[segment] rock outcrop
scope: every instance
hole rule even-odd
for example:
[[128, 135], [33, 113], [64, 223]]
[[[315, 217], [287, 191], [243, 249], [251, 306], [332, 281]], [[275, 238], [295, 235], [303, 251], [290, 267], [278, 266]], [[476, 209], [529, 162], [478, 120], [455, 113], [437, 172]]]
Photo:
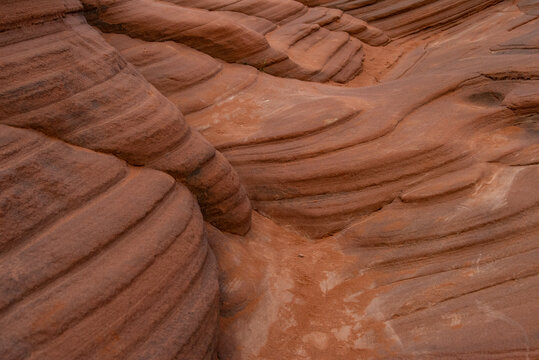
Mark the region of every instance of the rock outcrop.
[[399, 37], [430, 28], [443, 26], [453, 22], [460, 21], [465, 17], [478, 12], [490, 6], [503, 1], [501, 0], [388, 0], [369, 0], [365, 1], [347, 0], [336, 1], [332, 0], [296, 0], [308, 6], [326, 6], [344, 11], [349, 15], [366, 21], [383, 30], [391, 37]]
[[[221, 276], [221, 288], [227, 300], [220, 350], [228, 358], [295, 358], [514, 359], [538, 357], [539, 332], [534, 314], [539, 310], [535, 297], [539, 290], [537, 241], [539, 237], [538, 158], [539, 71], [536, 40], [537, 19], [510, 4], [502, 4], [447, 31], [431, 31], [428, 46], [421, 45], [401, 56], [396, 65], [384, 73], [379, 85], [353, 89], [310, 87], [311, 94], [331, 96], [348, 103], [357, 111], [346, 121], [334, 126], [293, 136], [293, 131], [265, 142], [252, 141], [244, 132], [233, 145], [227, 137], [221, 148], [247, 186], [256, 209], [280, 224], [258, 216], [247, 239], [223, 236], [217, 230], [209, 234], [225, 274]], [[265, 136], [282, 129], [270, 115], [276, 111], [262, 109], [252, 93], [242, 98], [238, 94], [224, 110], [242, 106], [257, 114], [257, 118]], [[222, 107], [218, 106], [188, 116], [199, 126]], [[230, 260], [231, 251], [241, 256], [243, 269], [257, 269], [246, 276]], [[281, 85], [283, 97], [300, 94], [295, 84]], [[220, 148], [218, 129], [202, 132]], [[300, 110], [310, 111], [312, 121], [317, 113], [312, 106], [299, 106], [295, 118], [302, 118]], [[497, 17], [495, 30], [490, 28]]]
[[384, 45], [389, 39], [384, 33], [361, 20], [344, 14], [340, 10], [320, 8], [310, 9], [292, 0], [252, 1], [174, 1], [166, 2], [155, 0], [112, 0], [104, 1], [84, 0], [87, 16], [90, 22], [105, 32], [121, 33], [150, 42], [170, 40], [193, 48], [228, 62], [252, 65], [260, 70], [274, 75], [321, 82], [332, 80], [338, 82], [348, 82], [361, 71], [363, 55], [361, 40], [373, 45]]
[[30, 130], [0, 125], [1, 165], [0, 226], [0, 348], [3, 359], [167, 359], [186, 358], [211, 359], [214, 349], [218, 311], [217, 266], [204, 234], [203, 221], [196, 201], [189, 191], [165, 173], [149, 169], [132, 167], [115, 157], [76, 147]]
[[[17, 127], [34, 129], [71, 144], [101, 152], [113, 154], [135, 166], [145, 166], [167, 172], [186, 185], [196, 194], [207, 220], [224, 230], [243, 233], [248, 230], [250, 222], [250, 204], [235, 172], [224, 158], [203, 138], [186, 124], [180, 111], [153, 87], [104, 40], [99, 33], [90, 27], [80, 13], [65, 14], [58, 19], [47, 21], [47, 17], [39, 18], [36, 24], [32, 19], [38, 15], [28, 13], [21, 19], [1, 34], [2, 55], [0, 59], [1, 78], [0, 97], [0, 123]], [[51, 7], [51, 12], [60, 11]]]
[[44, 0], [4, 2], [0, 8], [0, 351], [6, 359], [396, 359], [531, 359], [539, 357], [539, 325], [537, 321], [539, 286], [539, 126], [539, 11], [535, 1], [400, 0], [396, 1], [188, 0]]
[[245, 233], [250, 227], [250, 204], [235, 172], [225, 158], [184, 121], [181, 112], [152, 86], [87, 24], [82, 14], [82, 5], [75, 1], [43, 1], [41, 8], [33, 2], [18, 1], [1, 4], [0, 61], [0, 277], [0, 351], [3, 359], [91, 359], [139, 359], [146, 358], [175, 359], [213, 359], [214, 355], [219, 308], [216, 260], [207, 243], [199, 202], [207, 220], [226, 231]]
[[[454, 37], [419, 53], [414, 51], [403, 57], [387, 76], [387, 81], [375, 86], [347, 89], [299, 83], [262, 74], [249, 67], [223, 63], [173, 42], [150, 43], [120, 35], [109, 34], [105, 37], [151, 82], [186, 114], [187, 121], [198, 129], [225, 155], [238, 171], [257, 209], [281, 223], [292, 226], [311, 237], [320, 237], [340, 231], [354, 221], [396, 200], [404, 190], [425, 180], [425, 174], [437, 175], [492, 162], [533, 145], [538, 141], [529, 126], [536, 113], [535, 98], [539, 68], [529, 57], [534, 45], [534, 24], [524, 25], [518, 37], [511, 29], [513, 22], [509, 21], [479, 47], [466, 39], [446, 46]], [[494, 144], [492, 138], [515, 130], [505, 145]], [[458, 53], [468, 52], [469, 58], [460, 61]]]

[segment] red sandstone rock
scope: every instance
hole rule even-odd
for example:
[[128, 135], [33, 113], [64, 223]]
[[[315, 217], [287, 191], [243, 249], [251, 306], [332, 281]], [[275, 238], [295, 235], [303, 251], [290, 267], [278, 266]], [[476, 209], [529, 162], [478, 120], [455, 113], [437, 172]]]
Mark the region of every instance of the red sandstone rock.
[[65, 144], [33, 131], [0, 125], [1, 206], [0, 229], [0, 348], [3, 359], [75, 359], [210, 358], [215, 341], [218, 310], [217, 272], [214, 257], [205, 240], [202, 218], [196, 202], [187, 189], [162, 172], [143, 168], [133, 168], [117, 158]]
[[397, 1], [187, 0], [82, 0], [40, 0], [0, 4], [0, 352], [8, 359], [147, 359], [398, 359], [531, 359], [539, 357], [538, 281], [539, 197], [539, 73], [537, 5], [532, 1], [401, 0]]
[[148, 41], [161, 41], [170, 40], [189, 46], [225, 61], [251, 65], [265, 72], [280, 76], [320, 82], [331, 80], [338, 82], [348, 82], [361, 71], [363, 56], [361, 39], [372, 45], [384, 45], [389, 39], [383, 32], [370, 26], [363, 21], [343, 14], [340, 10], [321, 8], [309, 9], [291, 0], [252, 0], [235, 2], [225, 1], [175, 1], [165, 2], [154, 0], [109, 0], [105, 2], [84, 0], [88, 20], [103, 31], [121, 33]]
[[22, 27], [13, 25], [11, 29], [0, 34], [3, 47], [0, 59], [1, 78], [0, 93], [0, 123], [13, 126], [36, 129], [72, 144], [107, 153], [112, 153], [133, 165], [143, 165], [168, 172], [195, 192], [208, 219], [222, 229], [244, 234], [248, 230], [250, 221], [250, 205], [234, 171], [223, 157], [195, 131], [187, 125], [178, 109], [149, 84], [111, 47], [86, 22], [80, 14], [72, 14], [60, 19]]
[[428, 28], [437, 27], [459, 20], [466, 16], [476, 13], [503, 0], [407, 0], [365, 0], [361, 1], [347, 0], [338, 1], [328, 0], [296, 0], [309, 6], [326, 6], [339, 9], [354, 17], [362, 19], [383, 30], [391, 37], [399, 37], [420, 31]]

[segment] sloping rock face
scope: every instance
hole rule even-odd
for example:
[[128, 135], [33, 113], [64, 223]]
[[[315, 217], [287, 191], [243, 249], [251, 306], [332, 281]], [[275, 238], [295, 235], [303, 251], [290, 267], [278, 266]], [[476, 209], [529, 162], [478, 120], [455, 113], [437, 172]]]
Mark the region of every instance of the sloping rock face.
[[362, 49], [364, 41], [372, 45], [383, 45], [389, 40], [386, 34], [361, 20], [344, 14], [340, 10], [320, 8], [311, 9], [291, 0], [221, 1], [185, 1], [179, 0], [167, 2], [156, 0], [110, 0], [104, 1], [84, 0], [89, 21], [105, 32], [123, 33], [147, 41], [160, 41], [171, 40], [191, 47], [225, 61], [251, 65], [263, 71], [274, 75], [320, 82], [331, 80], [338, 82], [347, 82], [357, 75], [361, 70], [364, 53]]
[[218, 311], [217, 267], [204, 235], [202, 217], [196, 201], [187, 189], [165, 173], [149, 169], [132, 167], [115, 157], [72, 146], [30, 130], [0, 125], [1, 161], [1, 254], [0, 347], [3, 359], [165, 359], [184, 358], [211, 359], [215, 342]]
[[[47, 13], [40, 14], [34, 3], [27, 14], [21, 11], [23, 17], [5, 25], [2, 34], [2, 56], [0, 65], [2, 77], [0, 123], [18, 127], [35, 129], [71, 144], [115, 155], [133, 165], [149, 167], [167, 172], [188, 186], [197, 195], [207, 219], [222, 229], [244, 234], [248, 230], [250, 221], [250, 204], [236, 174], [227, 161], [204, 139], [186, 124], [180, 111], [142, 77], [110, 46], [105, 42], [99, 33], [90, 27], [80, 13], [66, 13], [58, 19], [47, 21]], [[64, 11], [63, 2], [58, 2], [57, 9], [51, 7], [50, 12], [58, 16], [58, 11]]]
[[0, 353], [7, 359], [539, 359], [539, 164], [539, 7], [536, 1], [396, 0], [392, 1], [190, 0], [44, 0], [3, 2], [0, 6]]
[[180, 111], [151, 85], [88, 25], [82, 15], [82, 4], [75, 1], [43, 1], [40, 7], [33, 2], [16, 1], [1, 4], [0, 61], [0, 276], [0, 351], [2, 359], [148, 359], [214, 359], [219, 308], [219, 297], [216, 262], [206, 240], [200, 205], [206, 219], [223, 230], [244, 233], [250, 228], [250, 203], [236, 173], [225, 158], [185, 122]]
[[502, 1], [502, 0], [408, 0], [342, 0], [338, 1], [330, 0], [296, 0], [308, 6], [326, 6], [341, 10], [352, 16], [369, 22], [386, 32], [390, 37], [399, 37], [423, 30], [428, 28], [446, 25], [461, 19]]

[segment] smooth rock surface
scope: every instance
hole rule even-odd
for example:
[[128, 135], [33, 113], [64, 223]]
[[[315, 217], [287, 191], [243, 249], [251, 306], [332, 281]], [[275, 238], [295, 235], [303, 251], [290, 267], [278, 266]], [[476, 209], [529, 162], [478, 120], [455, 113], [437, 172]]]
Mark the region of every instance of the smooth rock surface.
[[275, 0], [207, 1], [112, 0], [102, 1], [84, 0], [86, 15], [90, 22], [105, 32], [121, 33], [147, 41], [158, 42], [170, 40], [193, 48], [228, 62], [252, 65], [264, 72], [279, 76], [321, 82], [331, 80], [343, 83], [352, 79], [361, 71], [364, 54], [362, 50], [363, 41], [375, 46], [386, 44], [389, 40], [385, 33], [361, 20], [344, 14], [340, 10], [321, 8], [311, 9], [291, 0]]
[[156, 170], [132, 167], [115, 157], [72, 146], [30, 130], [0, 125], [0, 182], [2, 190], [0, 196], [0, 285], [0, 351], [3, 359], [171, 359], [211, 359], [216, 338], [219, 297], [215, 259], [204, 236], [204, 224], [196, 201], [185, 186], [177, 184], [172, 177]]
[[537, 1], [387, 0], [166, 0], [9, 0], [0, 5], [0, 354], [7, 359], [485, 359], [539, 359], [539, 65], [539, 10]]
[[135, 166], [146, 166], [167, 172], [188, 186], [198, 197], [203, 211], [209, 220], [224, 230], [245, 234], [250, 224], [250, 203], [234, 171], [226, 160], [203, 138], [186, 124], [180, 111], [152, 86], [104, 40], [99, 33], [90, 27], [80, 13], [65, 14], [62, 18], [21, 27], [17, 25], [0, 34], [1, 55], [0, 60], [0, 123], [18, 127], [35, 129], [71, 144], [115, 155]]

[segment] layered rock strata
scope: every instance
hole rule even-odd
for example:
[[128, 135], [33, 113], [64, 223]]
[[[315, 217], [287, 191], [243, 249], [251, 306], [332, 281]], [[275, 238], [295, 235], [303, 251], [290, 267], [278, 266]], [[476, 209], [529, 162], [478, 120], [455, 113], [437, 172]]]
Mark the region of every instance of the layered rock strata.
[[539, 79], [538, 9], [535, 1], [448, 1], [128, 0], [45, 0], [4, 2], [0, 7], [0, 302], [0, 353], [8, 359], [396, 359], [531, 359], [539, 357], [538, 279]]
[[274, 0], [270, 2], [260, 0], [233, 2], [228, 1], [206, 2], [194, 1], [118, 0], [100, 1], [84, 0], [88, 20], [103, 31], [121, 33], [147, 41], [158, 42], [169, 40], [189, 46], [224, 61], [251, 65], [265, 72], [279, 76], [321, 82], [332, 80], [338, 82], [347, 82], [360, 72], [364, 55], [362, 40], [374, 45], [384, 45], [389, 38], [381, 31], [356, 18], [348, 16], [338, 10], [319, 8], [313, 10], [291, 0]]
[[[111, 153], [135, 166], [145, 166], [167, 172], [186, 185], [195, 193], [208, 220], [225, 231], [244, 233], [248, 230], [250, 222], [250, 204], [235, 172], [227, 161], [197, 132], [186, 124], [180, 111], [151, 85], [104, 40], [99, 33], [90, 27], [78, 12], [49, 21], [44, 17], [38, 23], [22, 26], [15, 24], [1, 34], [2, 55], [0, 59], [1, 78], [0, 97], [0, 123], [17, 127], [34, 129], [71, 144], [101, 152]], [[27, 14], [27, 21], [31, 22], [33, 14]]]
[[325, 6], [343, 11], [349, 15], [367, 21], [385, 32], [392, 37], [400, 37], [434, 27], [440, 27], [455, 22], [460, 21], [464, 18], [502, 1], [502, 0], [398, 0], [369, 0], [365, 1], [345, 0], [296, 0], [308, 6]]
[[219, 302], [216, 263], [205, 237], [202, 217], [196, 201], [188, 189], [163, 172], [131, 166], [115, 157], [70, 145], [30, 130], [0, 125], [0, 182], [2, 186], [0, 228], [0, 349], [3, 359], [194, 359], [211, 359], [214, 351]]

